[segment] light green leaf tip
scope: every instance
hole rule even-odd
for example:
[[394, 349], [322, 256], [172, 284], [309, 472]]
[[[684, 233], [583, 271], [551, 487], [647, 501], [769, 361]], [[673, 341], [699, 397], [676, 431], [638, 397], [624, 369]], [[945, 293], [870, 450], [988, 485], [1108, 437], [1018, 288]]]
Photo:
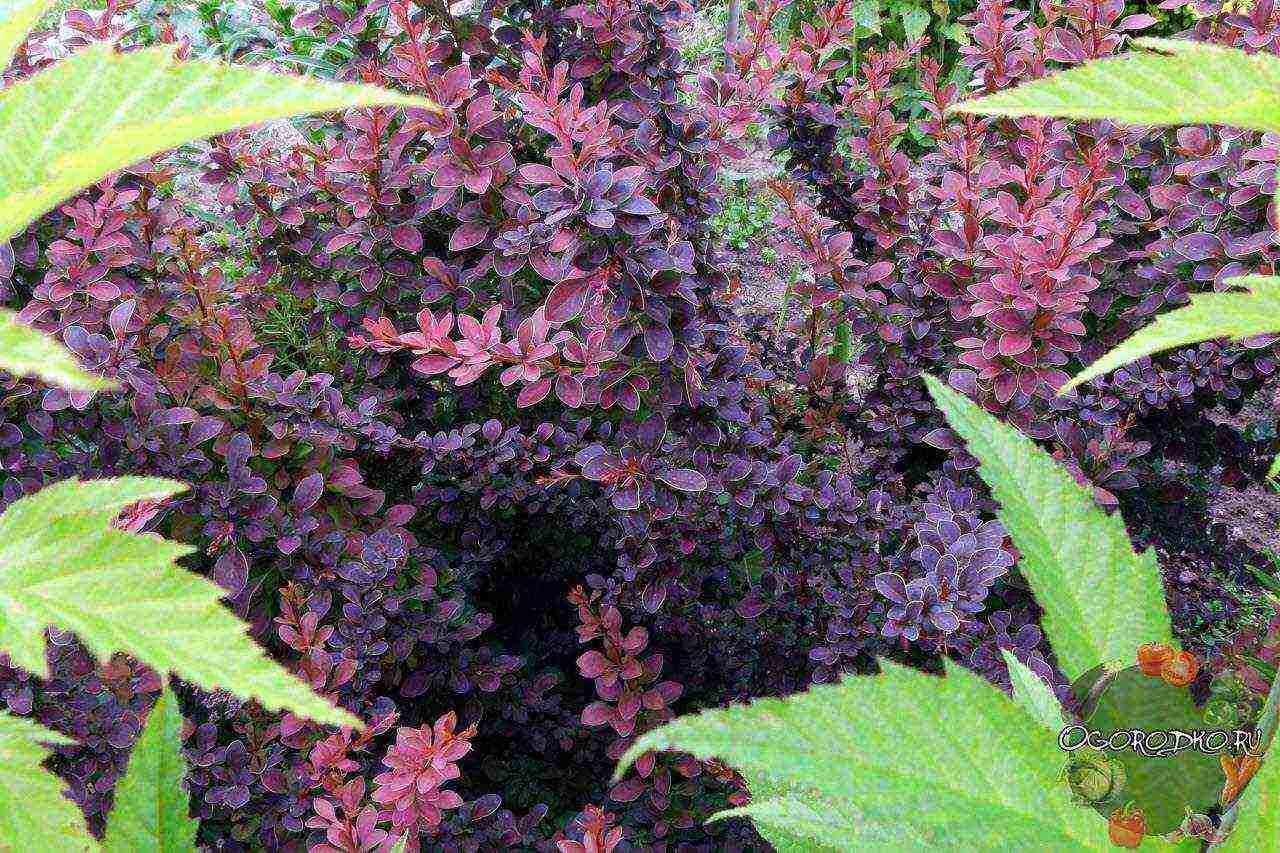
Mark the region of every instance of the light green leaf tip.
[[1180, 346], [1223, 338], [1238, 340], [1264, 334], [1280, 332], [1280, 277], [1251, 275], [1229, 278], [1227, 283], [1247, 290], [1192, 294], [1189, 305], [1160, 315], [1071, 379], [1058, 393], [1063, 393], [1137, 359]]
[[882, 850], [1026, 850], [1049, 851], [1109, 850], [1105, 820], [1071, 803], [1068, 788], [1057, 779], [1064, 761], [1053, 734], [1022, 708], [978, 676], [947, 661], [945, 679], [885, 661], [880, 676], [853, 677], [785, 698], [763, 698], [745, 706], [709, 710], [677, 719], [638, 738], [619, 763], [619, 775], [646, 751], [678, 750], [703, 758], [718, 757], [744, 774], [756, 803], [740, 812], [751, 816], [771, 840], [775, 833], [808, 843], [791, 849]]
[[16, 664], [42, 676], [46, 673], [44, 631], [50, 624], [75, 633], [101, 660], [123, 651], [163, 673], [171, 672], [206, 689], [223, 689], [274, 710], [285, 709], [322, 723], [360, 727], [360, 720], [321, 697], [268, 656], [247, 634], [247, 626], [219, 602], [225, 591], [210, 580], [174, 565], [193, 548], [152, 535], [130, 533], [110, 526], [120, 510], [142, 500], [161, 500], [187, 488], [180, 483], [150, 478], [124, 477], [92, 481], [64, 480], [13, 503], [0, 517], [0, 645]]
[[176, 699], [166, 687], [149, 713], [143, 730], [130, 755], [126, 772], [116, 786], [113, 807], [108, 818], [103, 844], [106, 853], [186, 853], [194, 850], [198, 823], [189, 815], [189, 795], [183, 786], [186, 767], [181, 751], [183, 721]]
[[28, 720], [0, 712], [0, 850], [84, 851], [97, 849], [97, 844], [89, 834], [79, 808], [61, 792], [65, 786], [62, 780], [41, 766], [50, 753], [43, 744], [70, 744], [75, 742]]
[[998, 515], [1021, 555], [1018, 567], [1044, 611], [1042, 622], [1064, 674], [1073, 679], [1103, 662], [1132, 659], [1139, 645], [1150, 642], [1172, 642], [1172, 632], [1156, 558], [1152, 551], [1135, 554], [1119, 514], [1107, 514], [1095, 505], [1091, 491], [1081, 485], [1046, 452], [1017, 430], [1003, 423], [932, 376], [923, 378], [951, 427], [965, 440], [968, 451], [980, 460], [979, 472], [999, 504]]
[[812, 803], [799, 796], [756, 797], [756, 801], [747, 805], [719, 812], [712, 817], [712, 821], [736, 817], [747, 817], [754, 821], [758, 830], [779, 853], [835, 853], [842, 849], [822, 840], [847, 836], [851, 843], [857, 844], [859, 836], [849, 830], [856, 818], [845, 813], [844, 803], [835, 802]]
[[1018, 660], [1010, 650], [1001, 648], [1001, 653], [1008, 669], [1013, 693], [1013, 700], [1056, 737], [1065, 725], [1061, 703], [1048, 685], [1039, 676]]
[[0, 368], [17, 376], [35, 376], [48, 383], [72, 390], [97, 391], [113, 387], [114, 383], [85, 371], [75, 356], [51, 336], [21, 323], [13, 312], [0, 308]]
[[53, 0], [0, 0], [0, 67], [0, 71], [7, 69], [20, 45], [48, 8]]
[[1117, 57], [1102, 59], [1006, 90], [955, 105], [952, 111], [999, 116], [1029, 115], [1080, 119], [1110, 119], [1120, 123], [1140, 125], [1218, 124], [1263, 131], [1280, 131], [1280, 59], [1267, 52], [1248, 54], [1238, 49], [1185, 40], [1142, 38], [1134, 42], [1140, 49]]
[[46, 211], [83, 188], [132, 163], [187, 142], [248, 125], [291, 116], [376, 105], [439, 109], [430, 101], [371, 86], [339, 83], [274, 73], [264, 68], [231, 65], [209, 60], [178, 61], [169, 45], [117, 54], [109, 44], [97, 43], [5, 90], [0, 103], [0, 240], [8, 239]]

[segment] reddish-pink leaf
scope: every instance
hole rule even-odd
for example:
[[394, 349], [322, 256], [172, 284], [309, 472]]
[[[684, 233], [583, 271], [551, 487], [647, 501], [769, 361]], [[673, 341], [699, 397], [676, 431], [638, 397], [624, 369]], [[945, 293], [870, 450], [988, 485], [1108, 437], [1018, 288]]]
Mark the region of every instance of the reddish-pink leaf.
[[449, 243], [449, 250], [457, 252], [472, 248], [482, 242], [488, 235], [490, 230], [488, 224], [481, 222], [465, 222], [452, 232]]
[[561, 325], [575, 318], [583, 309], [589, 289], [589, 284], [586, 278], [570, 278], [557, 283], [548, 295], [545, 305], [546, 321], [556, 325]]

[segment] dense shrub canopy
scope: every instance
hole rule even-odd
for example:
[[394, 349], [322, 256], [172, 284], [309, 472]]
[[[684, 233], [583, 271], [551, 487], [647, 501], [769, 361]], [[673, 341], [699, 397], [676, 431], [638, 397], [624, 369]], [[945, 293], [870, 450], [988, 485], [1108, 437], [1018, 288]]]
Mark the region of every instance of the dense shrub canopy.
[[[731, 768], [678, 755], [647, 755], [616, 785], [610, 771], [635, 736], [681, 712], [828, 682], [887, 656], [935, 671], [945, 654], [1007, 687], [1003, 648], [1066, 693], [990, 500], [917, 378], [930, 371], [1045, 444], [1162, 555], [1174, 618], [1192, 646], [1235, 607], [1211, 579], [1241, 567], [1202, 535], [1203, 494], [1188, 476], [1258, 478], [1245, 440], [1189, 412], [1254, 395], [1276, 368], [1273, 343], [1205, 344], [1142, 361], [1060, 398], [1065, 378], [1161, 311], [1240, 272], [1274, 272], [1275, 140], [1212, 127], [1164, 130], [948, 115], [956, 100], [1120, 50], [1128, 34], [1153, 31], [1277, 51], [1280, 23], [1269, 0], [1245, 12], [1173, 0], [1136, 15], [1118, 0], [1030, 4], [982, 0], [962, 14], [962, 41], [860, 42], [853, 3], [792, 10], [769, 0], [750, 10], [725, 57], [690, 59], [680, 43], [692, 10], [681, 0], [604, 0], [591, 4], [489, 0], [465, 15], [400, 0], [206, 8], [198, 22], [111, 0], [104, 11], [70, 11], [27, 43], [5, 79], [19, 79], [92, 40], [129, 48], [152, 41], [400, 88], [443, 104], [443, 113], [378, 108], [233, 134], [130, 168], [47, 215], [0, 252], [0, 297], [123, 389], [94, 396], [6, 378], [0, 449], [6, 503], [68, 475], [149, 474], [192, 482], [190, 494], [139, 510], [131, 523], [198, 547], [190, 566], [214, 578], [271, 653], [372, 725], [365, 732], [336, 731], [193, 688], [179, 691], [201, 841], [217, 849], [369, 850], [406, 831], [427, 849], [758, 849], [764, 844], [744, 820], [703, 824], [710, 812], [746, 799]], [[124, 656], [101, 668], [70, 634], [49, 633], [50, 679], [0, 666], [0, 693], [9, 708], [79, 740], [56, 750], [54, 766], [97, 830], [160, 678]], [[797, 274], [777, 317], [737, 302], [713, 222], [726, 173], [763, 135], [784, 165], [775, 222]]]

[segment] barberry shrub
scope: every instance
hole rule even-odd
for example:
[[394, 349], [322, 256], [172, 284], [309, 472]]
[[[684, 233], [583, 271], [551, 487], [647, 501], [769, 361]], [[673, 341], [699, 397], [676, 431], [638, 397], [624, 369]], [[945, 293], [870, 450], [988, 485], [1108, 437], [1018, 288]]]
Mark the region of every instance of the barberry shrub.
[[[1108, 119], [1119, 123], [1181, 125], [1197, 123], [1223, 124], [1265, 132], [1280, 133], [1280, 107], [1274, 100], [1275, 81], [1280, 75], [1280, 60], [1273, 55], [1180, 40], [1140, 39], [1135, 43], [1144, 50], [1089, 65], [957, 106], [958, 111], [997, 116], [1058, 116], [1076, 119]], [[1064, 393], [1128, 363], [1177, 347], [1222, 339], [1238, 341], [1280, 332], [1280, 277], [1250, 275], [1225, 278], [1224, 285], [1248, 291], [1191, 295], [1189, 306], [1161, 315], [1089, 365], [1062, 387]], [[1272, 477], [1280, 473], [1279, 456], [1269, 472]]]
[[[916, 376], [931, 369], [1038, 434], [1080, 480], [1131, 517], [1149, 443], [1135, 437], [1142, 421], [1209, 395], [1243, 396], [1268, 372], [1270, 350], [1212, 346], [1161, 356], [1075, 400], [1050, 389], [1104, 347], [1074, 324], [1103, 328], [1108, 345], [1218, 275], [1266, 270], [1265, 151], [1224, 131], [1096, 139], [1058, 124], [987, 123], [946, 113], [968, 71], [993, 89], [1113, 50], [1142, 22], [1109, 3], [1082, 3], [1023, 17], [1008, 4], [980, 3], [962, 68], [910, 70], [911, 50], [873, 47], [846, 61], [860, 3], [812, 9], [780, 43], [781, 4], [760, 4], [721, 63], [689, 66], [680, 51], [683, 2], [493, 2], [472, 9], [406, 2], [268, 3], [234, 39], [206, 40], [234, 26], [241, 4], [200, 3], [201, 33], [150, 5], [110, 0], [102, 11], [71, 11], [23, 44], [5, 78], [16, 85], [69, 51], [104, 41], [124, 51], [156, 43], [395, 86], [441, 103], [443, 113], [385, 107], [234, 134], [131, 166], [59, 206], [0, 248], [0, 294], [25, 323], [58, 336], [82, 364], [117, 384], [93, 395], [7, 377], [0, 451], [6, 505], [61, 479], [131, 473], [190, 481], [189, 491], [128, 513], [128, 524], [192, 546], [186, 565], [215, 581], [270, 655], [369, 725], [336, 730], [175, 680], [200, 843], [224, 849], [372, 850], [400, 841], [430, 849], [756, 849], [763, 844], [745, 818], [704, 825], [704, 815], [748, 801], [743, 780], [722, 762], [652, 754], [613, 783], [607, 772], [636, 739], [682, 711], [796, 691], [874, 669], [883, 657], [937, 671], [944, 656], [1006, 688], [1033, 675], [1068, 691], [985, 489]], [[74, 737], [48, 760], [98, 833], [160, 680], [149, 668], [119, 655], [103, 665], [70, 633], [55, 631], [46, 650], [48, 679], [0, 662], [0, 696], [12, 712]], [[727, 164], [742, 153], [748, 126], [764, 118], [792, 165], [777, 229], [800, 237], [786, 258], [799, 267], [786, 306], [763, 317], [738, 305], [712, 230]], [[1257, 41], [1273, 26], [1253, 11], [1214, 37]], [[895, 99], [895, 82], [918, 77], [926, 98]], [[1024, 245], [1042, 245], [1046, 264], [1016, 267]], [[1221, 218], [1224, 245], [1191, 213]]]
[[[1111, 850], [1108, 825], [1095, 813], [1073, 803], [1070, 790], [1061, 780], [1064, 758], [1057, 741], [1064, 720], [1072, 719], [1046, 683], [1005, 651], [1012, 678], [1012, 700], [968, 672], [949, 665], [942, 679], [885, 662], [879, 675], [854, 678], [802, 694], [679, 718], [642, 736], [621, 759], [619, 773], [652, 750], [678, 750], [725, 760], [745, 773], [753, 801], [720, 816], [749, 815], [778, 849], [980, 849]], [[1039, 447], [936, 379], [925, 377], [933, 398], [980, 465], [978, 471], [1000, 504], [999, 515], [1022, 556], [1017, 567], [1044, 608], [1043, 623], [1063, 670], [1074, 679], [1134, 658], [1140, 647], [1168, 647], [1172, 636], [1158, 569], [1151, 552], [1134, 553], [1120, 518], [1095, 506], [1092, 494]], [[1280, 804], [1280, 761], [1264, 756], [1253, 782], [1224, 802], [1239, 823], [1220, 849], [1245, 851], [1276, 830]], [[1210, 804], [1179, 800], [1186, 787], [1161, 787], [1159, 805], [1177, 817], [1153, 836], [1172, 831], [1185, 813], [1205, 811]], [[1275, 687], [1258, 724], [1265, 746], [1274, 738], [1280, 690]], [[1176, 846], [1152, 836], [1150, 850]], [[1127, 791], [1140, 792], [1139, 778], [1131, 773]]]
[[[358, 718], [324, 700], [273, 660], [247, 636], [246, 625], [222, 606], [220, 587], [175, 565], [190, 547], [138, 532], [144, 514], [186, 487], [158, 478], [119, 477], [85, 481], [66, 479], [10, 504], [0, 517], [0, 553], [3, 557], [0, 646], [13, 662], [37, 674], [46, 673], [45, 630], [72, 631], [100, 660], [124, 652], [156, 670], [212, 690], [220, 689], [329, 724], [361, 726]], [[431, 105], [427, 102], [376, 88], [321, 83], [207, 62], [175, 62], [171, 49], [122, 54], [100, 47], [82, 51], [5, 91], [0, 107], [0, 208], [0, 237], [13, 237], [50, 206], [123, 165], [175, 144], [270, 118], [368, 104]], [[107, 850], [194, 849], [195, 829], [181, 784], [180, 723], [175, 701], [167, 692], [154, 704], [117, 793], [117, 805], [103, 839]], [[97, 848], [73, 802], [62, 796], [59, 782], [39, 765], [48, 755], [41, 743], [69, 743], [64, 736], [10, 714], [0, 714], [0, 741], [7, 764], [0, 787], [0, 845], [16, 849], [42, 838], [61, 850]], [[89, 396], [114, 384], [85, 371], [60, 344], [6, 312], [0, 318], [0, 366], [17, 376], [32, 375]], [[7, 64], [48, 3], [20, 0], [0, 7], [0, 60]], [[128, 94], [127, 100], [87, 96], [101, 91]]]

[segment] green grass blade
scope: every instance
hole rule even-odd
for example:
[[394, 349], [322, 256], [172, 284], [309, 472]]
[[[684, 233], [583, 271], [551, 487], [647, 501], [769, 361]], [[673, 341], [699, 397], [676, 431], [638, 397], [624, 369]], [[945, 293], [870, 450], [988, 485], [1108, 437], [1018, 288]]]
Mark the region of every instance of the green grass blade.
[[1056, 736], [1064, 726], [1062, 705], [1049, 686], [1037, 675], [1022, 663], [1007, 649], [1001, 649], [1001, 653], [1008, 669], [1012, 687], [1014, 701]]

